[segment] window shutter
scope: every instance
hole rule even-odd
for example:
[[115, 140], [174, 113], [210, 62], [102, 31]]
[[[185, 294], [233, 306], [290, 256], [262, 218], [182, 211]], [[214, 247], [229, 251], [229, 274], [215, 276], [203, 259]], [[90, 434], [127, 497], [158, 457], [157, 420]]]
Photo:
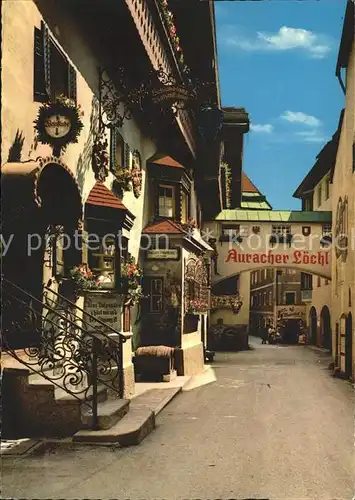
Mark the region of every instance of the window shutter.
[[110, 150], [110, 160], [111, 170], [114, 174], [116, 171], [116, 165], [117, 145], [117, 131], [116, 127], [115, 127], [111, 129]]
[[42, 21], [41, 25], [42, 31], [43, 49], [44, 71], [44, 79], [45, 91], [48, 99], [52, 98], [51, 97], [51, 72], [50, 68], [51, 68], [50, 64], [51, 44], [48, 27]]
[[123, 167], [129, 169], [130, 165], [130, 148], [128, 143], [125, 143], [124, 146], [124, 158]]
[[68, 64], [68, 97], [74, 101], [76, 104], [77, 102], [77, 78], [76, 71], [73, 66], [69, 63]]
[[45, 86], [44, 59], [43, 44], [43, 38], [41, 30], [35, 27], [34, 32], [34, 101], [39, 102], [44, 102], [47, 100], [47, 96]]

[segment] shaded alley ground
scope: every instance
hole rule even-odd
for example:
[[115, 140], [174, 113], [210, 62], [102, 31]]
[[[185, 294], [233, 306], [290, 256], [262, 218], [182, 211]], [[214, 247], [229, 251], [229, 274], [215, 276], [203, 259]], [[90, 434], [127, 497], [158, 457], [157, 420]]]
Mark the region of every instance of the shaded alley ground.
[[327, 368], [331, 358], [323, 352], [300, 346], [290, 347], [264, 346], [258, 339], [253, 342], [254, 349], [247, 352], [235, 353], [217, 353], [213, 367], [217, 378], [215, 382], [178, 395], [158, 417], [156, 430], [137, 447], [122, 449], [103, 447], [61, 445], [24, 457], [6, 457], [2, 464], [2, 498], [99, 499], [159, 500], [202, 499], [275, 499], [350, 500], [354, 495], [354, 391], [349, 383], [332, 377]]

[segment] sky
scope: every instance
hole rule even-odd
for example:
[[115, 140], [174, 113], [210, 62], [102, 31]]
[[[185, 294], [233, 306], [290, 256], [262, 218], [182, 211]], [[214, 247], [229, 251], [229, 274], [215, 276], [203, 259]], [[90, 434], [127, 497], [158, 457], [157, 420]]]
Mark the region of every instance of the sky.
[[262, 193], [266, 195], [273, 208], [299, 210], [301, 206], [300, 201], [292, 197], [296, 188], [313, 165], [317, 154], [332, 136], [337, 128], [340, 112], [344, 105], [344, 95], [335, 74], [335, 69], [345, 10], [346, 0], [306, 0], [302, 1], [282, 0], [261, 1], [215, 1], [220, 86], [223, 106], [244, 107], [249, 114], [251, 131], [244, 136], [244, 170]]

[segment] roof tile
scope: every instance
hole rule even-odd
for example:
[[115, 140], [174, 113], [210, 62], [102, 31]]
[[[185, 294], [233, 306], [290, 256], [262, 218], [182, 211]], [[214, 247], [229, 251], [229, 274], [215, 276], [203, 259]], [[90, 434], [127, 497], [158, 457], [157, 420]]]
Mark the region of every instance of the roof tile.
[[114, 194], [101, 182], [98, 180], [90, 192], [86, 203], [90, 205], [101, 206], [122, 210], [127, 210], [127, 209], [120, 199]]
[[163, 220], [154, 223], [145, 227], [142, 232], [145, 234], [186, 234], [181, 225], [174, 221], [170, 220]]

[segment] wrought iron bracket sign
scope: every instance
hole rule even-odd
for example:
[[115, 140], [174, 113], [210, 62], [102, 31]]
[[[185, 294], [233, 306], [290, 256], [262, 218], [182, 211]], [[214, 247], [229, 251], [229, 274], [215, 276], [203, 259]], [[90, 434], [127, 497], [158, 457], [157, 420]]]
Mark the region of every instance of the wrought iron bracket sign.
[[154, 116], [169, 115], [174, 119], [184, 110], [192, 112], [196, 119], [199, 132], [204, 139], [213, 141], [222, 127], [223, 113], [210, 96], [212, 84], [191, 77], [189, 71], [185, 71], [180, 78], [168, 73], [161, 67], [156, 70], [150, 71], [147, 76], [138, 86], [128, 79], [124, 67], [120, 67], [112, 73], [112, 78], [103, 70], [99, 70], [99, 84], [100, 116], [101, 124], [109, 128], [122, 127], [125, 120], [130, 120], [134, 111], [145, 112], [149, 121], [152, 122]]
[[37, 118], [34, 122], [34, 126], [38, 141], [44, 144], [49, 144], [53, 149], [53, 155], [59, 157], [61, 152], [71, 143], [77, 143], [83, 124], [81, 120], [81, 111], [74, 103], [68, 99], [61, 98], [54, 102], [43, 104], [39, 109]]

